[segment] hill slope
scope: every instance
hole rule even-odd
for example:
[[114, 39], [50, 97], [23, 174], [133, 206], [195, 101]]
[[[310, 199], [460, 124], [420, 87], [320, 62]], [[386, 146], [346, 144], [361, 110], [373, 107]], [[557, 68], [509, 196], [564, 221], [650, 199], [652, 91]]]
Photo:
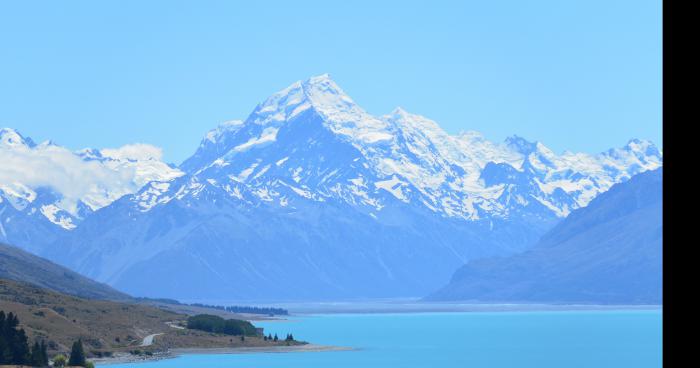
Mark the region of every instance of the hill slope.
[[91, 299], [127, 300], [131, 297], [107, 285], [94, 281], [66, 268], [12, 246], [0, 244], [0, 279], [6, 279], [24, 282], [55, 291], [84, 298]]
[[[288, 345], [283, 341], [266, 341], [258, 336], [250, 336], [243, 340], [226, 335], [180, 328], [177, 327], [186, 323], [187, 315], [161, 309], [153, 306], [101, 300], [88, 300], [55, 292], [24, 283], [8, 280], [0, 279], [0, 310], [18, 315], [22, 327], [27, 333], [31, 342], [37, 339], [46, 340], [50, 353], [68, 352], [72, 343], [78, 339], [82, 339], [88, 356], [98, 356], [104, 353], [128, 354], [132, 350], [162, 351], [172, 348], [201, 348], [270, 347]], [[155, 335], [150, 340], [149, 346], [143, 346], [144, 338]], [[294, 341], [293, 345], [303, 344]], [[232, 318], [229, 314], [224, 318]]]
[[467, 300], [487, 302], [553, 302], [578, 303], [659, 304], [662, 300], [662, 169], [637, 175], [627, 182], [617, 185], [591, 202], [588, 207], [575, 211], [566, 219], [546, 234], [532, 250], [511, 257], [486, 259], [470, 262], [457, 271], [448, 285], [426, 299], [431, 300]]
[[140, 339], [151, 333], [167, 332], [169, 328], [165, 322], [185, 319], [185, 316], [152, 307], [108, 301], [88, 300], [54, 292], [24, 283], [0, 279], [0, 310], [17, 314], [22, 324], [32, 338], [46, 338], [49, 342], [49, 347], [54, 351], [69, 351], [72, 342], [81, 338], [89, 351], [94, 349], [101, 350], [110, 350], [140, 343]]

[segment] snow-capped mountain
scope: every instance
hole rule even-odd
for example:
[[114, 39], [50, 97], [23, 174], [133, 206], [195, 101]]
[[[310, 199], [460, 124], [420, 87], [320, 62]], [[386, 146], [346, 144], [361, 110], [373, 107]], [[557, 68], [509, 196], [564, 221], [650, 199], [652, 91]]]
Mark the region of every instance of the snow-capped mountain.
[[39, 252], [42, 246], [54, 240], [57, 234], [74, 229], [90, 213], [109, 204], [121, 196], [135, 192], [147, 183], [156, 180], [169, 180], [182, 175], [181, 171], [162, 162], [159, 158], [160, 152], [154, 147], [146, 145], [129, 145], [116, 149], [89, 149], [73, 152], [49, 141], [39, 144], [12, 129], [2, 128], [0, 132], [0, 227], [0, 241], [17, 245], [34, 252]]
[[[376, 215], [382, 210], [384, 194], [389, 194], [402, 202], [422, 205], [443, 216], [475, 220], [496, 216], [506, 218], [511, 211], [530, 204], [547, 207], [560, 217], [566, 216], [571, 210], [585, 205], [600, 192], [638, 172], [661, 166], [661, 154], [650, 142], [633, 140], [625, 147], [596, 155], [565, 153], [559, 157], [542, 144], [529, 142], [519, 137], [511, 137], [503, 144], [495, 144], [472, 132], [451, 137], [433, 121], [398, 108], [389, 115], [374, 118], [354, 103], [326, 74], [293, 85], [269, 98], [255, 110], [247, 120], [228, 122], [209, 132], [194, 155], [180, 166], [197, 179], [215, 180], [222, 187], [239, 184], [257, 188], [261, 200], [275, 201], [283, 207], [287, 196], [280, 194], [287, 188], [320, 201], [326, 198], [336, 198], [361, 207]], [[315, 148], [327, 143], [309, 135], [304, 126], [309, 117], [320, 119], [318, 134], [330, 134], [337, 145], [347, 149], [347, 153]], [[525, 192], [513, 194], [514, 183], [529, 189]], [[308, 157], [311, 151], [320, 155]]]
[[514, 136], [501, 143], [490, 142], [474, 131], [451, 136], [429, 119], [397, 109], [385, 116], [373, 116], [362, 109], [325, 74], [295, 83], [259, 104], [245, 121], [230, 121], [208, 132], [194, 155], [179, 166], [185, 174], [172, 180], [153, 181], [134, 194], [123, 197], [89, 216], [77, 229], [59, 240], [46, 254], [90, 276], [137, 295], [192, 298], [294, 299], [423, 295], [445, 283], [455, 269], [469, 259], [524, 250], [572, 210], [586, 205], [598, 194], [640, 172], [661, 167], [661, 154], [650, 142], [631, 140], [626, 146], [596, 155], [567, 153], [558, 156], [542, 144]]

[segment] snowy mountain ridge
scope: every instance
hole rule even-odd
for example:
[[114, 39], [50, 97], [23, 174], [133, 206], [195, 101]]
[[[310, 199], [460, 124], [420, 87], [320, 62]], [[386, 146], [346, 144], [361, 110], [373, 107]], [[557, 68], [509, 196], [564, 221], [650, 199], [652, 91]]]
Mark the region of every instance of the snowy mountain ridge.
[[[147, 183], [154, 180], [169, 180], [181, 175], [181, 171], [166, 164], [160, 160], [160, 149], [147, 145], [127, 145], [117, 149], [86, 149], [73, 152], [50, 141], [37, 144], [29, 138], [24, 137], [14, 129], [2, 128], [0, 132], [0, 224], [0, 241], [17, 243], [31, 249], [36, 246], [28, 243], [42, 243], [41, 239], [30, 239], [25, 236], [16, 239], [8, 233], [32, 233], [34, 225], [25, 227], [19, 224], [27, 218], [34, 218], [34, 223], [39, 222], [37, 226], [47, 229], [43, 235], [52, 238], [47, 234], [74, 229], [89, 214], [111, 203], [123, 195], [134, 193]], [[61, 229], [53, 229], [48, 223], [58, 226]]]
[[[133, 193], [109, 198], [94, 207], [112, 201], [96, 210], [86, 204], [88, 214], [72, 231], [64, 231], [36, 252], [100, 281], [106, 282], [132, 294], [195, 299], [221, 296], [253, 300], [420, 296], [446, 283], [453, 271], [469, 260], [524, 251], [573, 209], [586, 206], [592, 199], [615, 184], [662, 165], [661, 152], [650, 142], [632, 139], [627, 145], [598, 154], [570, 153], [556, 154], [541, 143], [513, 136], [501, 143], [491, 142], [475, 131], [449, 135], [434, 121], [398, 108], [383, 117], [369, 114], [344, 93], [327, 74], [291, 84], [258, 104], [246, 119], [226, 122], [206, 133], [195, 153], [174, 172], [148, 176], [160, 161], [143, 159], [157, 154], [135, 144], [115, 152], [88, 150], [72, 153], [80, 162], [118, 172], [143, 173], [118, 179], [114, 183], [132, 183]], [[50, 204], [66, 196], [59, 191]], [[84, 192], [72, 198], [90, 198]], [[19, 245], [31, 243], [29, 237]]]
[[[190, 183], [172, 189], [182, 194], [201, 183], [219, 186], [237, 196], [245, 187], [261, 200], [277, 202], [281, 207], [290, 201], [286, 193], [319, 201], [334, 198], [365, 207], [376, 216], [383, 206], [383, 193], [403, 202], [415, 201], [444, 216], [475, 220], [495, 216], [507, 218], [514, 208], [530, 205], [545, 206], [559, 217], [564, 217], [572, 210], [584, 206], [599, 193], [639, 172], [656, 168], [662, 165], [661, 154], [651, 142], [632, 140], [625, 147], [594, 155], [567, 152], [558, 156], [542, 144], [514, 136], [499, 144], [490, 142], [477, 133], [469, 132], [454, 136], [448, 134], [433, 121], [398, 108], [388, 115], [374, 117], [355, 104], [326, 74], [295, 83], [270, 97], [256, 108], [244, 122], [227, 123], [207, 133], [196, 153], [180, 167], [191, 175]], [[324, 167], [325, 172], [289, 158], [297, 155], [295, 148], [285, 149], [283, 141], [314, 145], [316, 141], [305, 136], [303, 143], [293, 136], [308, 115], [321, 120], [321, 127], [355, 151], [352, 158], [335, 167]], [[148, 198], [163, 189], [163, 183], [143, 191]], [[319, 154], [332, 155], [331, 150]], [[161, 197], [156, 203], [169, 200]], [[173, 194], [162, 194], [173, 199]]]

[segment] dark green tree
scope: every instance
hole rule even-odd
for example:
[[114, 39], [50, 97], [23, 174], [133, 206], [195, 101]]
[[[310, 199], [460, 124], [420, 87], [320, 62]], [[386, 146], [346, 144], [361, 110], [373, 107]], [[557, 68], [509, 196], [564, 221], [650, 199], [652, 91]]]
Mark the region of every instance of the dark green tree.
[[0, 311], [0, 365], [12, 364], [13, 365], [27, 365], [31, 364], [31, 355], [26, 334], [23, 329], [18, 329], [19, 323], [18, 317], [11, 312], [6, 315], [4, 311]]
[[86, 363], [86, 360], [82, 342], [80, 338], [79, 340], [75, 341], [72, 346], [68, 364], [70, 366], [79, 366], [84, 367]]
[[46, 341], [42, 340], [40, 345], [41, 357], [41, 366], [48, 366], [49, 364], [49, 358], [47, 350], [47, 346]]
[[38, 341], [35, 341], [35, 342], [31, 349], [31, 365], [34, 366], [41, 366], [41, 355], [40, 346]]
[[40, 344], [37, 340], [32, 347], [30, 355], [31, 355], [31, 365], [37, 367], [45, 367], [49, 365], [48, 360], [47, 347], [43, 339]]

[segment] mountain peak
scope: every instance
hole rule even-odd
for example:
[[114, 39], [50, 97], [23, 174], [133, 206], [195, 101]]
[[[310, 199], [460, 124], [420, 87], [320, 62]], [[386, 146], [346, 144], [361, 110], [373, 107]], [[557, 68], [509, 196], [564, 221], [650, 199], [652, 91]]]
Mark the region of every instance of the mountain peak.
[[19, 132], [14, 129], [10, 128], [0, 128], [0, 146], [9, 147], [25, 146], [31, 148], [36, 145], [30, 138], [26, 138], [22, 136]]
[[527, 155], [537, 150], [538, 142], [533, 142], [529, 141], [524, 138], [517, 135], [512, 135], [514, 136], [507, 137], [505, 141], [506, 145], [516, 151], [522, 154]]
[[324, 125], [337, 134], [343, 135], [354, 141], [370, 144], [391, 139], [388, 123], [371, 115], [361, 108], [332, 80], [328, 74], [318, 75], [303, 81], [298, 81], [284, 89], [272, 95], [256, 108], [246, 122], [250, 122], [268, 127], [275, 128], [288, 123], [307, 111], [312, 110], [324, 120]]
[[397, 117], [404, 117], [410, 115], [406, 110], [399, 106], [396, 106], [389, 114], [390, 116]]
[[304, 83], [309, 85], [314, 84], [331, 84], [336, 86], [337, 87], [336, 83], [334, 82], [329, 73], [324, 73], [324, 74], [313, 76], [307, 79]]
[[648, 140], [634, 138], [629, 140], [627, 144], [622, 148], [631, 152], [635, 152], [650, 156], [661, 157], [661, 153], [653, 142]]
[[308, 101], [320, 112], [332, 115], [338, 112], [347, 112], [355, 110], [362, 110], [355, 103], [331, 78], [329, 74], [324, 74], [312, 77], [301, 83], [302, 90]]

